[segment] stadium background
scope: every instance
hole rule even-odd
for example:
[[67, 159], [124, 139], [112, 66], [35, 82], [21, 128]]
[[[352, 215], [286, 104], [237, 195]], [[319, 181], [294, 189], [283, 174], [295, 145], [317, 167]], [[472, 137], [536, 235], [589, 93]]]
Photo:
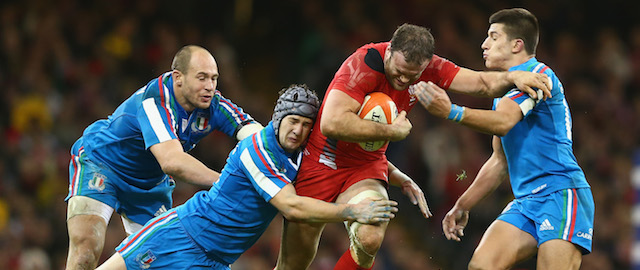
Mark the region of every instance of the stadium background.
[[[574, 149], [592, 187], [597, 206], [593, 254], [584, 257], [582, 269], [632, 269], [634, 236], [631, 211], [636, 196], [630, 181], [640, 122], [640, 26], [637, 1], [573, 1], [569, 0], [493, 1], [346, 0], [342, 1], [299, 0], [267, 1], [238, 0], [234, 1], [88, 1], [4, 0], [0, 5], [0, 158], [0, 269], [63, 269], [68, 247], [65, 220], [69, 149], [86, 125], [111, 113], [120, 102], [149, 80], [168, 69], [174, 53], [184, 44], [199, 44], [209, 49], [217, 59], [221, 74], [219, 89], [265, 125], [268, 121], [279, 89], [291, 83], [306, 83], [321, 94], [342, 61], [359, 46], [369, 42], [387, 41], [398, 25], [407, 22], [430, 27], [436, 39], [436, 53], [466, 67], [483, 70], [480, 45], [486, 34], [488, 16], [500, 8], [525, 7], [537, 15], [542, 29], [537, 58], [550, 65], [563, 81], [573, 116]], [[418, 105], [410, 115], [414, 128], [406, 140], [392, 144], [388, 152], [389, 159], [413, 178], [424, 189], [434, 217], [426, 221], [395, 187], [390, 190], [391, 197], [401, 203], [399, 214], [390, 227], [374, 269], [464, 269], [483, 231], [512, 197], [507, 182], [473, 211], [462, 243], [446, 241], [441, 232], [440, 221], [460, 193], [466, 188], [490, 153], [490, 137], [427, 115]], [[279, 241], [281, 218], [277, 217], [270, 228], [256, 245], [240, 258], [233, 269], [271, 269], [275, 262]], [[331, 224], [325, 230], [318, 255], [311, 269], [330, 269], [349, 243], [341, 224]], [[210, 167], [220, 170], [234, 142], [219, 133], [205, 139], [192, 153]], [[108, 230], [103, 261], [124, 237], [118, 216], [114, 216]], [[459, 104], [489, 108], [491, 100], [454, 95], [452, 99]], [[181, 203], [198, 189], [180, 182], [175, 194], [175, 203]], [[534, 269], [536, 263], [529, 261], [518, 269]], [[464, 169], [469, 178], [455, 180]]]

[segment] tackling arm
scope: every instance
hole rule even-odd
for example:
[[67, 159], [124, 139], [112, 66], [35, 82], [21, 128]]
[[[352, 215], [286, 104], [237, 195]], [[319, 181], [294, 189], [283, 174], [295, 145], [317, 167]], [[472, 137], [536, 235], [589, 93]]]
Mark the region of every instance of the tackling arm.
[[359, 142], [388, 140], [395, 141], [403, 139], [409, 134], [412, 126], [408, 119], [406, 119], [406, 112], [402, 111], [391, 125], [383, 124], [361, 119], [357, 114], [361, 106], [361, 104], [350, 96], [342, 91], [335, 89], [329, 92], [328, 96], [324, 102], [320, 126], [320, 131], [327, 137], [350, 142]]
[[190, 183], [195, 184], [210, 186], [219, 179], [220, 173], [217, 172], [210, 169], [191, 155], [184, 152], [181, 143], [176, 139], [171, 140], [153, 145], [149, 148], [164, 172], [176, 179]]
[[495, 111], [491, 110], [473, 109], [459, 106], [451, 103], [450, 99], [444, 90], [431, 82], [427, 83], [421, 82], [415, 85], [416, 95], [423, 106], [432, 114], [439, 117], [453, 120], [459, 123], [485, 133], [501, 136], [506, 135], [523, 117], [523, 112], [519, 105], [514, 101], [507, 97], [500, 99]]
[[323, 222], [321, 223], [348, 221], [355, 221], [368, 224], [382, 222], [386, 222], [395, 217], [394, 213], [397, 212], [396, 202], [387, 200], [380, 200], [374, 201], [366, 200], [357, 204], [342, 204], [330, 203], [309, 197], [299, 196], [295, 193], [295, 189], [292, 184], [288, 184], [269, 201], [283, 214], [286, 219], [293, 221], [312, 222]]

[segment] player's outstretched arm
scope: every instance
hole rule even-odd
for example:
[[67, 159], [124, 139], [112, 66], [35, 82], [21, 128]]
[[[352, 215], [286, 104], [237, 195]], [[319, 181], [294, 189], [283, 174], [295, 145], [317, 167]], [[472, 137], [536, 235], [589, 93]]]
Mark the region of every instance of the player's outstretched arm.
[[443, 231], [448, 240], [460, 241], [460, 237], [464, 235], [463, 231], [467, 224], [469, 217], [469, 212], [477, 203], [490, 194], [508, 177], [508, 169], [505, 155], [502, 149], [500, 138], [493, 136], [492, 144], [494, 151], [490, 157], [481, 168], [473, 182], [455, 203], [451, 210], [447, 213], [442, 222]]
[[388, 221], [395, 217], [397, 202], [388, 200], [378, 200], [374, 201], [368, 200], [363, 201], [357, 204], [342, 204], [330, 203], [308, 197], [299, 196], [295, 193], [295, 189], [292, 184], [287, 184], [283, 189], [274, 196], [270, 201], [283, 215], [287, 219], [292, 221], [313, 222], [319, 222], [326, 223], [330, 222], [353, 221], [368, 224]]
[[428, 218], [434, 215], [431, 213], [424, 194], [420, 187], [407, 175], [401, 171], [394, 165], [388, 161], [389, 181], [390, 184], [401, 188], [403, 193], [408, 197], [414, 205], [418, 205], [419, 208], [424, 217]]
[[521, 107], [515, 102], [508, 98], [502, 98], [497, 106], [496, 111], [462, 107], [452, 103], [446, 92], [441, 88], [431, 82], [420, 82], [413, 86], [419, 101], [430, 113], [436, 116], [454, 121], [484, 133], [501, 136], [506, 135], [523, 117], [523, 113]]
[[550, 79], [546, 74], [523, 71], [512, 71], [508, 72], [490, 71], [479, 72], [465, 68], [461, 68], [454, 78], [448, 90], [460, 93], [486, 97], [499, 97], [503, 95], [514, 85], [519, 89], [528, 94], [532, 97], [538, 99], [537, 89], [541, 90], [545, 99], [552, 96], [550, 90], [552, 87]]
[[175, 179], [195, 184], [210, 186], [219, 179], [220, 173], [212, 170], [194, 157], [189, 154], [184, 152], [181, 143], [176, 139], [171, 140], [153, 145], [149, 148], [165, 173], [171, 176]]

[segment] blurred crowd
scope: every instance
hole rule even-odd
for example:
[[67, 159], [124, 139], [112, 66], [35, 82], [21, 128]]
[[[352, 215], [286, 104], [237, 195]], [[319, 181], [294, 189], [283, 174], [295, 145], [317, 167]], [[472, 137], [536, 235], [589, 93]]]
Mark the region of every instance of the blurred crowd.
[[[278, 90], [292, 83], [305, 83], [322, 95], [342, 61], [359, 46], [371, 42], [387, 41], [397, 26], [405, 22], [422, 25], [431, 29], [436, 41], [436, 53], [466, 67], [483, 70], [480, 45], [486, 36], [488, 15], [502, 8], [525, 7], [537, 15], [541, 25], [541, 38], [536, 58], [552, 67], [563, 82], [573, 117], [574, 150], [592, 188], [596, 204], [596, 215], [592, 254], [584, 257], [582, 269], [629, 269], [633, 233], [630, 218], [634, 195], [630, 185], [631, 158], [639, 144], [640, 110], [640, 21], [634, 12], [640, 10], [637, 1], [574, 1], [568, 0], [516, 1], [488, 0], [484, 1], [356, 0], [330, 1], [314, 0], [250, 1], [154, 1], [4, 0], [0, 5], [0, 165], [0, 269], [63, 269], [67, 253], [66, 204], [63, 199], [67, 194], [69, 149], [88, 124], [111, 113], [118, 104], [151, 79], [168, 70], [174, 53], [185, 44], [198, 44], [210, 50], [217, 59], [221, 75], [219, 85], [221, 92], [264, 124], [269, 121]], [[504, 183], [494, 194], [473, 210], [462, 242], [447, 241], [442, 234], [441, 219], [472, 180], [491, 152], [489, 136], [431, 116], [418, 104], [409, 117], [414, 126], [410, 136], [403, 141], [392, 143], [387, 154], [390, 160], [415, 180], [425, 192], [434, 217], [426, 220], [396, 187], [390, 187], [391, 198], [400, 202], [400, 213], [391, 224], [374, 269], [464, 269], [483, 232], [512, 197], [508, 183]], [[258, 243], [239, 259], [232, 269], [272, 269], [278, 254], [281, 220], [279, 215]], [[312, 270], [330, 269], [349, 244], [343, 224], [331, 224], [326, 227]], [[220, 170], [235, 142], [223, 135], [214, 133], [199, 144], [192, 154], [215, 170]], [[116, 214], [109, 225], [103, 260], [113, 253], [113, 249], [125, 236], [119, 218]], [[490, 108], [491, 99], [452, 95], [454, 102], [471, 107]], [[176, 204], [184, 202], [199, 188], [178, 182], [174, 200]], [[535, 269], [535, 259], [518, 267], [522, 269]]]

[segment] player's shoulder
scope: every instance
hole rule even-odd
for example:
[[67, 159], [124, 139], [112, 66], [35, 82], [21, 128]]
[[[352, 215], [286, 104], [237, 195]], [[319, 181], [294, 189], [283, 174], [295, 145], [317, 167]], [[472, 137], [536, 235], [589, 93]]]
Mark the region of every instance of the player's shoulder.
[[371, 43], [364, 45], [356, 50], [345, 62], [349, 68], [349, 70], [358, 70], [358, 72], [374, 72], [380, 74], [384, 74], [384, 66], [383, 61], [384, 57], [384, 53], [389, 44], [387, 41], [382, 43]]
[[147, 83], [145, 87], [142, 88], [138, 91], [143, 91], [143, 95], [145, 99], [148, 98], [164, 98], [166, 99], [171, 98], [169, 87], [165, 81], [168, 75], [166, 73], [152, 79]]

